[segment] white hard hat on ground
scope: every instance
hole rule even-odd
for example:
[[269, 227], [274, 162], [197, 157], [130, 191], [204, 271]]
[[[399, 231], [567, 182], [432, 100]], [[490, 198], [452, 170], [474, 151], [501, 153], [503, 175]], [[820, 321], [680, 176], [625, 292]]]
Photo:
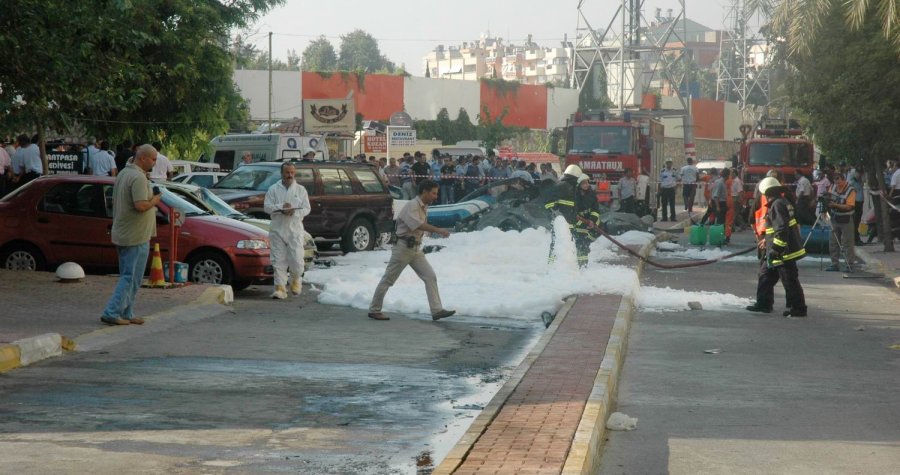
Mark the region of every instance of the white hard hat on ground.
[[564, 174], [569, 175], [576, 177], [580, 177], [583, 173], [580, 167], [576, 165], [572, 164], [574, 165], [570, 165], [565, 169]]
[[761, 194], [765, 194], [767, 190], [773, 187], [777, 187], [781, 186], [780, 182], [776, 178], [772, 177], [767, 177], [759, 182], [758, 188]]

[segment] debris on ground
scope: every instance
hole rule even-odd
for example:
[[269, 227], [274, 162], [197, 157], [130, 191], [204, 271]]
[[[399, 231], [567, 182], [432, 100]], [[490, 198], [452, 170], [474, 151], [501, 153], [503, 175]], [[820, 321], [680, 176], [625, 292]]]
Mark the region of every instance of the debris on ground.
[[629, 431], [635, 429], [638, 419], [630, 417], [625, 414], [618, 412], [614, 412], [608, 419], [606, 425], [606, 429], [617, 431]]
[[706, 354], [719, 354], [721, 353], [721, 349], [715, 348], [716, 349], [712, 349], [704, 350], [705, 355]]
[[702, 310], [703, 308], [701, 302], [695, 301], [692, 301], [688, 302], [688, 307], [692, 310]]
[[[479, 231], [489, 227], [495, 227], [505, 231], [514, 230], [519, 231], [530, 228], [551, 228], [551, 217], [545, 208], [553, 183], [545, 181], [535, 185], [524, 187], [518, 187], [506, 180], [484, 187], [466, 196], [460, 203], [489, 194], [494, 202], [488, 207], [458, 221], [455, 226], [455, 230], [464, 232]], [[649, 215], [641, 217], [634, 214], [614, 212], [601, 204], [601, 222], [608, 233], [618, 235], [634, 230], [652, 232], [653, 217]]]

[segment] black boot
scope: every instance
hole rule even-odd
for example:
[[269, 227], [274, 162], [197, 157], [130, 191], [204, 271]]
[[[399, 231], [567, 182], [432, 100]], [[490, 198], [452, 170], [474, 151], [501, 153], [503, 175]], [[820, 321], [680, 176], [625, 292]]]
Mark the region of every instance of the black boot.
[[807, 317], [807, 308], [803, 307], [802, 309], [797, 309], [791, 308], [783, 312], [784, 317]]
[[772, 306], [764, 306], [758, 302], [746, 307], [746, 310], [753, 312], [772, 313]]

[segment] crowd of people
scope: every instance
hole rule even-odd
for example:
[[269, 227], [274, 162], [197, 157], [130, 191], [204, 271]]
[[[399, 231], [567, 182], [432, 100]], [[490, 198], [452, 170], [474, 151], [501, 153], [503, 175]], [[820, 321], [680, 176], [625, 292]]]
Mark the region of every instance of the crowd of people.
[[[24, 134], [0, 144], [0, 198], [33, 180], [45, 174], [37, 136], [30, 137]], [[83, 168], [77, 171], [85, 174], [103, 176], [115, 176], [125, 168], [126, 164], [133, 160], [139, 145], [126, 140], [112, 149], [108, 140], [98, 139], [91, 139], [88, 144], [48, 143], [46, 152], [62, 152], [78, 154], [84, 158]], [[162, 144], [154, 141], [151, 145], [157, 150], [158, 156], [154, 166], [148, 173], [151, 180], [167, 180], [173, 178], [175, 170], [169, 159], [162, 152]]]
[[544, 180], [558, 181], [558, 174], [549, 163], [535, 164], [514, 158], [499, 158], [491, 150], [484, 155], [469, 155], [456, 157], [433, 150], [430, 155], [423, 152], [405, 153], [400, 159], [383, 157], [377, 160], [375, 156], [357, 155], [354, 160], [373, 165], [389, 184], [402, 190], [404, 200], [417, 197], [417, 185], [424, 180], [430, 180], [438, 185], [438, 193], [437, 204], [450, 204], [455, 203], [468, 194], [492, 181], [513, 178], [519, 178], [529, 183], [534, 183]]

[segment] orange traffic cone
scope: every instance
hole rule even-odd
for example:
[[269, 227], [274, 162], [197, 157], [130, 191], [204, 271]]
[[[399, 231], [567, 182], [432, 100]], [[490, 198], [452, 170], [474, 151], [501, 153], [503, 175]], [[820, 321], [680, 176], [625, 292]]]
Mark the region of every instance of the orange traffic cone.
[[150, 273], [149, 286], [152, 287], [166, 287], [166, 283], [164, 275], [160, 251], [158, 243], [155, 242], [152, 257]]

